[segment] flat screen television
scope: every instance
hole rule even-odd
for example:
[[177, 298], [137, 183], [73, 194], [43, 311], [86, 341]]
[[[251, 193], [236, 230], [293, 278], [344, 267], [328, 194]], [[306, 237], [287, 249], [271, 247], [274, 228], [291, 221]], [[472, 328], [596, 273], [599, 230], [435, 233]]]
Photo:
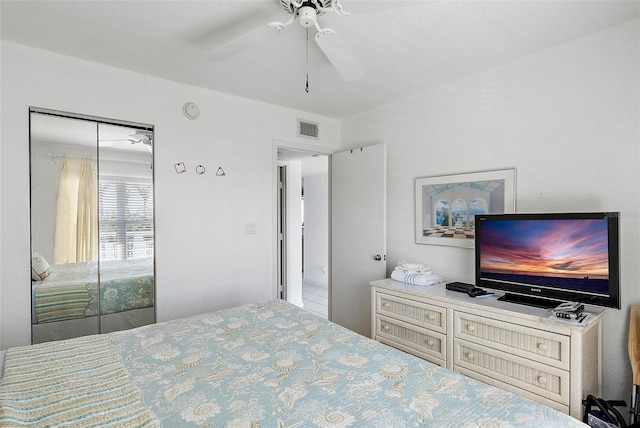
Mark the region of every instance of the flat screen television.
[[619, 226], [619, 212], [599, 212], [595, 213], [490, 214], [475, 215], [475, 262], [476, 286], [506, 292], [501, 299], [535, 306], [551, 308], [563, 302], [575, 302], [620, 309]]

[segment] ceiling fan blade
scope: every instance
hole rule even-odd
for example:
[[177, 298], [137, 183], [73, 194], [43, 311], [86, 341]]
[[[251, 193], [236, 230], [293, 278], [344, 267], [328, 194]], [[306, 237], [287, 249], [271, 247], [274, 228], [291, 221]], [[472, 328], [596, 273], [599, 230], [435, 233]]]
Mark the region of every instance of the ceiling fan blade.
[[133, 134], [130, 134], [130, 140], [138, 142], [142, 142], [145, 144], [151, 144], [152, 134], [151, 132], [145, 131], [140, 130]]
[[334, 33], [326, 33], [328, 34], [319, 35], [316, 39], [317, 44], [336, 69], [343, 79], [348, 82], [357, 80], [364, 75], [364, 69], [340, 37]]
[[282, 16], [283, 10], [273, 7], [272, 0], [258, 2], [254, 1], [237, 4], [239, 12], [230, 20], [206, 31], [201, 33], [198, 39], [203, 46], [208, 46], [211, 50], [204, 56], [211, 61], [224, 61], [253, 45], [257, 45], [257, 41], [268, 22]]
[[102, 143], [124, 142], [128, 142], [132, 144], [142, 143], [147, 145], [151, 145], [152, 143], [151, 139], [147, 136], [143, 134], [132, 134], [131, 137], [133, 138], [111, 139], [100, 139], [99, 142]]
[[206, 58], [211, 61], [224, 61], [230, 58], [248, 48], [248, 47], [256, 45], [256, 42], [261, 36], [264, 31], [268, 30], [264, 24], [261, 27], [255, 28], [244, 34], [228, 41], [207, 54], [206, 53]]
[[420, 3], [424, 3], [424, 0], [371, 0], [367, 1], [349, 1], [344, 7], [349, 14], [354, 15], [366, 13], [375, 13], [406, 7], [414, 6]]

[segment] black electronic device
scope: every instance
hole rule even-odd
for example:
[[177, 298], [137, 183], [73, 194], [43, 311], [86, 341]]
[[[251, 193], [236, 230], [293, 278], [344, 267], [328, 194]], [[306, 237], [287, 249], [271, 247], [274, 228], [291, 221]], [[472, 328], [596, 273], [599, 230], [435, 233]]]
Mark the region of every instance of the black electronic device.
[[566, 302], [568, 303], [563, 303], [554, 308], [553, 312], [557, 318], [566, 319], [577, 319], [583, 313], [584, 309], [584, 305], [579, 303]]
[[471, 289], [466, 293], [471, 297], [477, 297], [489, 294], [487, 291], [481, 288], [480, 288], [475, 287]]
[[451, 282], [446, 284], [446, 289], [449, 290], [458, 292], [467, 293], [471, 290], [475, 288], [475, 285], [456, 281], [457, 282]]
[[583, 314], [570, 313], [568, 312], [555, 312], [554, 310], [554, 313], [557, 318], [564, 319], [578, 319], [579, 316]]
[[620, 308], [619, 212], [590, 212], [592, 213], [480, 214], [475, 216], [475, 254], [476, 286], [506, 292], [502, 300], [548, 308], [554, 308], [564, 301], [569, 301], [604, 307]]

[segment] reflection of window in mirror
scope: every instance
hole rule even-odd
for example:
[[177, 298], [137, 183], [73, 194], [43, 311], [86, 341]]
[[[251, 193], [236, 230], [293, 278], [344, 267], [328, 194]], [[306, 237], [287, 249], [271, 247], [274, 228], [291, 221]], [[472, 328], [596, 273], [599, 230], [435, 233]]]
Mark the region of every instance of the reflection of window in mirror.
[[153, 193], [152, 170], [150, 163], [153, 139], [152, 132], [131, 129], [126, 131], [119, 127], [105, 124], [101, 124], [99, 128], [100, 151], [99, 210], [100, 236], [100, 257], [102, 261], [129, 260], [153, 257], [154, 250], [153, 229]]
[[31, 207], [33, 343], [124, 329], [155, 322], [153, 200], [153, 127], [38, 109], [31, 109], [30, 126]]
[[124, 260], [136, 258], [153, 256], [153, 188], [152, 183], [130, 181], [100, 180], [100, 209], [99, 213], [100, 223], [100, 259], [104, 261], [111, 260]]

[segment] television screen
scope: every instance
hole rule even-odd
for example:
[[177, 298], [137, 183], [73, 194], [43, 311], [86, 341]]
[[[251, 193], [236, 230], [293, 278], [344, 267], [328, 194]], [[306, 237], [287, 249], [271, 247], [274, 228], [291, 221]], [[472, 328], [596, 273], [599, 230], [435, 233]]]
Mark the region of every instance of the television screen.
[[555, 214], [522, 214], [476, 215], [476, 286], [506, 291], [505, 300], [519, 300], [523, 303], [552, 308], [562, 301], [578, 302], [609, 307], [620, 307], [619, 292], [618, 213], [583, 213]]

